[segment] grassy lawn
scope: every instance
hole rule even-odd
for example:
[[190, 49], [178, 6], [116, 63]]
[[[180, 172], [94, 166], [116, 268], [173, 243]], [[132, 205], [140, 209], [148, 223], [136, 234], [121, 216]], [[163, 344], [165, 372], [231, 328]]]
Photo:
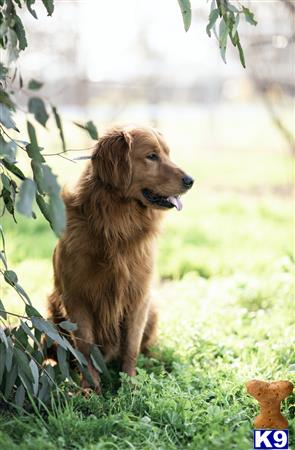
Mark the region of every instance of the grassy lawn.
[[[180, 213], [169, 211], [159, 243], [157, 275], [152, 295], [158, 299], [160, 311], [159, 339], [152, 358], [140, 357], [137, 378], [132, 382], [112, 369], [112, 386], [105, 386], [103, 397], [92, 395], [89, 399], [77, 394], [62, 404], [55, 400], [48, 414], [38, 416], [34, 414], [12, 415], [2, 410], [0, 417], [0, 450], [88, 449], [144, 449], [247, 450], [252, 448], [252, 421], [258, 411], [257, 403], [245, 393], [245, 382], [253, 378], [268, 380], [285, 379], [295, 382], [294, 329], [295, 322], [294, 305], [293, 209], [290, 187], [292, 183], [292, 160], [287, 154], [276, 151], [223, 151], [193, 153], [177, 153], [178, 162], [190, 168], [197, 181], [197, 187], [184, 198], [184, 210]], [[20, 217], [17, 227], [7, 219], [3, 220], [10, 266], [18, 273], [20, 281], [40, 310], [45, 311], [45, 298], [51, 287], [51, 255], [56, 239], [40, 217], [34, 223]], [[284, 411], [290, 423], [291, 443], [295, 438], [295, 394], [284, 403]], [[5, 286], [2, 290], [5, 305], [9, 311], [21, 311], [21, 306], [13, 291]]]

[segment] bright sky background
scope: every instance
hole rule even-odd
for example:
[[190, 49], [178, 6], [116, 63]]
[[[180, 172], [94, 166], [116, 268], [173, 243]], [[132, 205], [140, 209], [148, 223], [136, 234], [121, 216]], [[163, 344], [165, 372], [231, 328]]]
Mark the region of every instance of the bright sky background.
[[[241, 66], [236, 49], [229, 43], [227, 53], [227, 65], [221, 59], [216, 39], [213, 34], [210, 40], [206, 33], [206, 28], [211, 2], [204, 0], [192, 0], [194, 15], [191, 27], [187, 33], [184, 30], [178, 0], [56, 0], [54, 15], [48, 18], [41, 2], [36, 5], [39, 20], [35, 20], [29, 13], [25, 13], [25, 25], [34, 36], [29, 37], [29, 50], [22, 54], [22, 64], [26, 73], [36, 72], [36, 76], [41, 72], [41, 77], [47, 81], [60, 78], [64, 79], [68, 72], [67, 66], [61, 67], [56, 55], [68, 52], [71, 48], [78, 52], [75, 63], [75, 76], [85, 78], [95, 82], [107, 81], [124, 82], [143, 76], [152, 76], [160, 81], [173, 79], [174, 84], [184, 86], [206, 78], [214, 77], [231, 78], [248, 76]], [[243, 0], [243, 4], [257, 10], [258, 27], [254, 27], [248, 24], [242, 19], [239, 26], [243, 46], [247, 57], [251, 53], [247, 47], [252, 37], [259, 33], [265, 38], [272, 38], [272, 33], [281, 34], [290, 26], [276, 13], [283, 5], [278, 1], [260, 0], [251, 2]], [[143, 51], [142, 41], [147, 43], [151, 53], [149, 57]], [[40, 29], [44, 32], [42, 36], [36, 37]]]
[[[33, 50], [35, 38], [30, 39], [30, 55], [24, 54], [23, 62], [27, 70], [46, 68], [50, 63], [50, 75], [46, 73], [45, 77], [57, 77], [59, 68], [55, 66], [54, 56], [59, 47], [63, 50], [63, 42], [73, 36], [72, 46], [79, 49], [79, 59], [77, 63], [77, 73], [82, 70], [85, 76], [92, 81], [112, 81], [123, 82], [142, 75], [154, 75], [160, 80], [170, 78], [182, 85], [189, 84], [197, 79], [217, 74], [234, 76], [243, 74], [236, 52], [229, 49], [227, 66], [221, 61], [217, 42], [214, 36], [210, 39], [206, 33], [206, 28], [210, 6], [205, 0], [193, 0], [192, 5], [198, 7], [190, 30], [186, 33], [183, 26], [181, 14], [177, 0], [86, 0], [82, 1], [70, 0], [55, 0], [55, 11], [52, 17], [47, 17], [43, 5], [39, 4], [37, 8], [39, 20], [37, 21], [27, 13], [25, 20], [31, 32], [38, 29], [48, 31], [48, 37], [39, 53]], [[153, 58], [148, 58], [144, 55], [140, 44], [142, 39], [146, 40], [153, 53]], [[73, 37], [78, 30], [78, 41]], [[252, 28], [247, 24], [244, 29]], [[56, 32], [60, 38], [56, 40]]]
[[[105, 79], [120, 80], [139, 75], [147, 75], [155, 69], [159, 71], [158, 75], [169, 76], [181, 79], [182, 82], [207, 75], [210, 69], [216, 70], [216, 60], [218, 59], [218, 70], [227, 71], [223, 64], [215, 55], [218, 51], [215, 38], [209, 39], [205, 32], [206, 22], [209, 6], [206, 2], [198, 0], [193, 3], [197, 6], [203, 5], [204, 15], [197, 23], [193, 23], [189, 32], [185, 33], [177, 0], [110, 0], [106, 2], [98, 0], [90, 0], [79, 3], [80, 13], [80, 20], [78, 25], [81, 32], [81, 46], [83, 56], [89, 77], [93, 81], [100, 81]], [[146, 64], [138, 48], [138, 37], [140, 40], [142, 33], [153, 50], [160, 55], [156, 61], [156, 68], [151, 64]], [[230, 69], [231, 74], [234, 65], [238, 65], [233, 63]], [[91, 6], [91, 14], [88, 13]]]

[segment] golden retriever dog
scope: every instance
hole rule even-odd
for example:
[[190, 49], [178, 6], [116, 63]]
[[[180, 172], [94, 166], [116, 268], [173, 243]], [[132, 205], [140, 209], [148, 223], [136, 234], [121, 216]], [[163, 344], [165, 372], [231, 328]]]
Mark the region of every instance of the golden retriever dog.
[[[67, 215], [66, 228], [55, 249], [53, 257], [54, 273], [54, 291], [49, 297], [49, 317], [56, 323], [65, 318], [77, 324], [78, 328], [74, 333], [75, 346], [87, 357], [89, 372], [94, 381], [96, 391], [100, 389], [99, 374], [92, 365], [89, 355], [91, 344], [97, 344], [107, 362], [114, 359], [120, 361], [122, 370], [130, 376], [136, 375], [136, 363], [139, 352], [145, 351], [155, 340], [157, 316], [156, 310], [149, 297], [149, 290], [154, 261], [154, 245], [163, 211], [173, 208], [180, 210], [182, 206], [180, 196], [192, 187], [194, 180], [170, 160], [168, 147], [161, 133], [155, 129], [142, 127], [126, 128], [114, 128], [100, 138], [84, 171], [73, 192], [63, 192]], [[82, 386], [89, 386], [84, 378]]]

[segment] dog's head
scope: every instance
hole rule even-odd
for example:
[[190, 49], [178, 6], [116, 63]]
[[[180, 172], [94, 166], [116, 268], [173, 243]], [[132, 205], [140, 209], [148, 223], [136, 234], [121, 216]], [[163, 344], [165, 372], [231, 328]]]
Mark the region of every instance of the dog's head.
[[105, 184], [111, 186], [120, 192], [123, 197], [135, 199], [147, 206], [163, 209], [176, 207], [178, 210], [182, 209], [180, 196], [193, 186], [194, 180], [171, 161], [169, 157], [169, 149], [161, 133], [153, 128], [133, 127], [135, 128], [120, 128], [111, 130], [100, 139], [92, 156], [92, 160], [94, 175]]

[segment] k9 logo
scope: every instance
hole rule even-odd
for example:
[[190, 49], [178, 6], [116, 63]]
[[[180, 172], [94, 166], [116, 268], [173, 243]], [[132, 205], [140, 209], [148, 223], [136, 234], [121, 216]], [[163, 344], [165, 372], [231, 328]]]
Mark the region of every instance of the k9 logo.
[[254, 432], [254, 449], [267, 449], [272, 450], [279, 449], [288, 450], [288, 430], [264, 430], [266, 429], [259, 430], [255, 429]]

